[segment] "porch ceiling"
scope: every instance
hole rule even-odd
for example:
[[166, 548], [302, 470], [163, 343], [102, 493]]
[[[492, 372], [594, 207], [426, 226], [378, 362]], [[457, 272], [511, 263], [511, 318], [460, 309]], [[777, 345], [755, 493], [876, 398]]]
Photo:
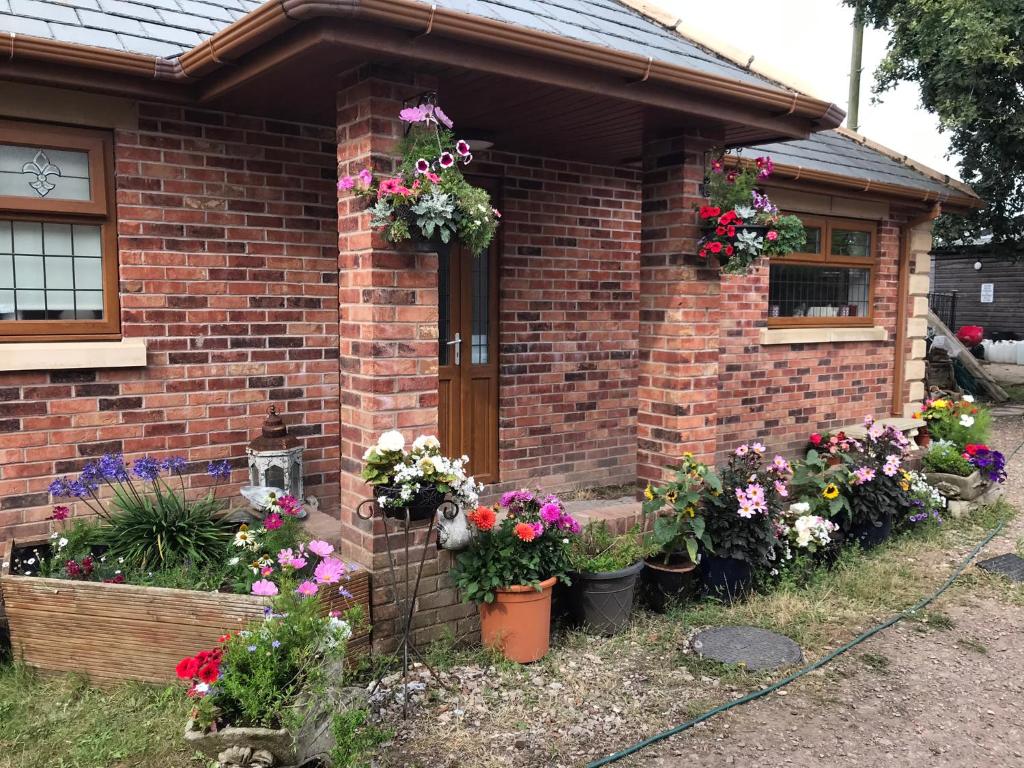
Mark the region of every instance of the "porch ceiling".
[[553, 72], [550, 63], [534, 62], [523, 56], [511, 61], [462, 46], [455, 50], [430, 40], [419, 43], [373, 28], [350, 24], [339, 25], [323, 24], [314, 29], [300, 28], [250, 54], [200, 87], [197, 100], [208, 107], [332, 125], [335, 120], [336, 75], [368, 61], [382, 65], [411, 67], [437, 77], [439, 98], [462, 132], [489, 137], [499, 149], [613, 164], [633, 163], [640, 159], [643, 139], [669, 135], [698, 124], [721, 130], [727, 144], [735, 144], [765, 137], [785, 138], [806, 134], [811, 128], [781, 117], [777, 120], [753, 115], [723, 99], [718, 102], [643, 82], [602, 83], [592, 75], [581, 77], [569, 67]]

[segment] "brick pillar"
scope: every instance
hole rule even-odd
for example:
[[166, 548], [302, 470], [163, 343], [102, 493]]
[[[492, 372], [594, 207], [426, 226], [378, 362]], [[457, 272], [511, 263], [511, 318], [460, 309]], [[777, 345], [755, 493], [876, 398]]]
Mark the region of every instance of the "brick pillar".
[[672, 139], [651, 141], [644, 147], [640, 303], [640, 335], [637, 437], [638, 443], [637, 466], [639, 480], [659, 480], [666, 476], [665, 468], [689, 450], [707, 462], [714, 462], [718, 379], [720, 279], [716, 264], [708, 265], [696, 256], [696, 243], [700, 236], [699, 221], [694, 206], [702, 203], [699, 187], [704, 177], [704, 153], [714, 142], [695, 134]]
[[[338, 195], [339, 258], [339, 336], [341, 452], [340, 484], [343, 551], [345, 556], [369, 566], [372, 572], [373, 635], [376, 648], [387, 648], [396, 634], [384, 525], [357, 519], [356, 509], [373, 491], [360, 477], [363, 454], [384, 430], [400, 429], [410, 443], [418, 434], [438, 434], [437, 322], [438, 318], [437, 255], [417, 253], [407, 244], [395, 246], [370, 230], [364, 202], [344, 189]], [[337, 152], [339, 177], [369, 167], [377, 174], [392, 172], [404, 126], [397, 117], [403, 102], [434, 87], [434, 82], [419, 75], [389, 69], [362, 67], [340, 76], [337, 100]], [[421, 636], [441, 634], [438, 625], [475, 614], [475, 606], [458, 605], [458, 597], [443, 575], [449, 568], [447, 556], [439, 557], [433, 543], [424, 541], [425, 526], [419, 524], [409, 556], [417, 564], [424, 545], [428, 547], [416, 623]], [[392, 536], [391, 549], [404, 552], [404, 537]]]

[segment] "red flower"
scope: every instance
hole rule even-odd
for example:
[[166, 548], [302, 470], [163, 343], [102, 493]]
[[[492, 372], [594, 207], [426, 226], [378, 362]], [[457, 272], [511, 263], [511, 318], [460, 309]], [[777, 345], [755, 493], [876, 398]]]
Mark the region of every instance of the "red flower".
[[706, 259], [708, 255], [707, 249], [706, 248], [702, 248], [699, 252], [699, 256]]
[[726, 233], [726, 227], [719, 225], [716, 229], [716, 235], [721, 236], [725, 235]]
[[724, 250], [725, 254], [731, 256], [734, 252], [734, 248], [731, 244], [727, 244]]
[[53, 507], [51, 519], [58, 521], [64, 520], [68, 518], [70, 514], [70, 510], [68, 506], [64, 505], [57, 505]]
[[822, 440], [822, 436], [818, 433], [814, 433], [810, 435], [809, 440], [812, 445], [817, 446], [821, 444]]
[[721, 242], [713, 242], [708, 245], [709, 250], [713, 253], [717, 254], [721, 252], [723, 247]]
[[714, 206], [701, 206], [699, 210], [699, 216], [703, 219], [710, 219], [717, 218], [721, 213], [721, 208]]
[[532, 525], [522, 522], [517, 524], [514, 529], [515, 535], [521, 540], [525, 542], [530, 542], [534, 540], [537, 535]]
[[198, 670], [198, 665], [195, 658], [191, 657], [185, 657], [176, 666], [175, 670], [178, 678], [187, 680], [194, 678]]
[[723, 225], [727, 225], [736, 221], [737, 221], [737, 216], [734, 210], [730, 210], [721, 215], [719, 219], [719, 224]]
[[219, 643], [224, 643], [228, 641], [231, 636], [228, 632], [228, 634], [224, 634], [219, 637], [218, 640]]
[[989, 450], [986, 444], [969, 444], [965, 446], [965, 453], [969, 456], [973, 456], [980, 452], [985, 452]]
[[212, 662], [201, 667], [198, 671], [198, 676], [201, 681], [208, 684], [211, 684], [215, 683], [219, 676], [219, 664], [218, 664]]
[[480, 506], [468, 515], [471, 522], [481, 531], [490, 531], [494, 526], [497, 519], [495, 511], [488, 507]]
[[729, 237], [734, 237], [736, 233], [736, 227], [731, 225], [727, 227], [726, 232]]
[[104, 579], [104, 583], [119, 584], [125, 583], [125, 577], [123, 573], [116, 573], [112, 578]]

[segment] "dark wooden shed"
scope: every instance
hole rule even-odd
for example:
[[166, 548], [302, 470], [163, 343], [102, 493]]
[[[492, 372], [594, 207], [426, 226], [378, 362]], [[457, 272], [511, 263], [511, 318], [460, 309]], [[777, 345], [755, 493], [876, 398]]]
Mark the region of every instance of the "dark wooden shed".
[[930, 300], [933, 310], [948, 322], [950, 297], [955, 294], [954, 329], [966, 325], [978, 325], [984, 327], [986, 338], [993, 338], [994, 334], [1015, 334], [1024, 340], [1024, 261], [1019, 261], [1024, 254], [1023, 248], [1016, 255], [1003, 251], [996, 253], [986, 246], [975, 246], [955, 251], [942, 249], [934, 251]]

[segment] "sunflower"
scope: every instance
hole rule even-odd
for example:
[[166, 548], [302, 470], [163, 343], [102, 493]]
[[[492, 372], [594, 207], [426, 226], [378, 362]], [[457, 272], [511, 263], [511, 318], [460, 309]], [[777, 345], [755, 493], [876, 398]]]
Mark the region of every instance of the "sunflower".
[[685, 510], [691, 518], [695, 517], [696, 508], [692, 505], [689, 505]]
[[678, 497], [678, 490], [673, 489], [666, 492], [666, 497], [667, 501], [671, 504], [675, 503]]
[[648, 483], [644, 491], [644, 497], [649, 501], [654, 499], [654, 492], [652, 487], [650, 483]]
[[830, 500], [835, 499], [839, 494], [839, 489], [834, 483], [829, 483], [822, 492], [823, 497]]

